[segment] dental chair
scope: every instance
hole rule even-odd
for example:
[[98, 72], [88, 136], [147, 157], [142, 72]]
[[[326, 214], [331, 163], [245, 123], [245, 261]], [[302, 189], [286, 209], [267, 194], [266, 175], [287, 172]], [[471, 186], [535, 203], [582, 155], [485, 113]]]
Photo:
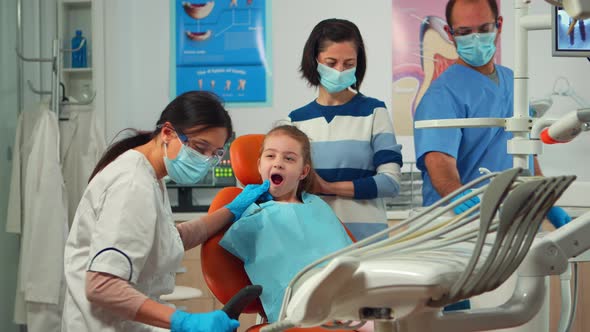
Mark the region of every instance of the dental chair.
[[[545, 275], [561, 274], [565, 269], [568, 257], [573, 257], [590, 248], [590, 213], [547, 235], [537, 237], [539, 227], [549, 209], [575, 178], [574, 176], [546, 177], [533, 177], [519, 176], [521, 169], [511, 169], [501, 173], [491, 173], [469, 183], [433, 205], [399, 224], [316, 261], [300, 271], [287, 288], [278, 321], [262, 328], [262, 332], [283, 331], [287, 328], [319, 326], [331, 321], [338, 328], [341, 322], [362, 321], [374, 321], [374, 332], [471, 332], [520, 326], [533, 318], [540, 309], [545, 297]], [[511, 298], [498, 307], [448, 312], [441, 310], [444, 306], [494, 290], [517, 271], [517, 283]], [[481, 203], [458, 215], [447, 213], [467, 199], [469, 195], [483, 195]], [[451, 198], [472, 187], [474, 192], [450, 202]], [[389, 238], [373, 242], [386, 233], [390, 234]], [[488, 183], [483, 186], [476, 187], [478, 183]]]
[[[205, 282], [215, 297], [222, 303], [226, 305], [239, 292], [252, 284], [244, 269], [243, 262], [222, 248], [219, 243], [229, 226], [211, 237], [201, 246], [201, 266]], [[230, 148], [230, 158], [234, 173], [239, 182], [243, 185], [263, 183], [258, 171], [257, 162], [265, 135], [261, 134], [249, 134], [236, 138]], [[214, 198], [209, 209], [210, 213], [224, 206], [233, 200], [243, 189], [236, 187], [225, 187]], [[256, 299], [242, 309], [240, 313], [254, 313], [260, 315], [265, 322], [266, 318], [260, 299]], [[287, 330], [293, 332], [301, 331], [310, 332], [318, 332], [327, 330], [319, 328], [295, 328]], [[255, 332], [267, 324], [261, 324], [248, 328], [248, 332]], [[347, 228], [346, 230], [350, 237], [355, 240]]]

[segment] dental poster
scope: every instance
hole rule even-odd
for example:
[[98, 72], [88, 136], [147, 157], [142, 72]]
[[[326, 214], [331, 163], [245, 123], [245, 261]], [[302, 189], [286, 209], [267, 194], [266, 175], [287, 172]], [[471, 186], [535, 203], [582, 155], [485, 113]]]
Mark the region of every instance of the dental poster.
[[[446, 24], [445, 13], [446, 1], [416, 0], [392, 0], [393, 8], [392, 38], [393, 52], [392, 76], [393, 80], [392, 107], [395, 131], [398, 136], [413, 136], [413, 115], [422, 97], [432, 82], [458, 58], [453, 42], [449, 38], [444, 28]], [[495, 57], [496, 63], [500, 63], [500, 41]]]
[[211, 91], [222, 97], [225, 102], [265, 102], [267, 98], [267, 63], [265, 46], [266, 42], [266, 0], [181, 1], [175, 0], [176, 30], [176, 93], [180, 94], [190, 90], [200, 90]]

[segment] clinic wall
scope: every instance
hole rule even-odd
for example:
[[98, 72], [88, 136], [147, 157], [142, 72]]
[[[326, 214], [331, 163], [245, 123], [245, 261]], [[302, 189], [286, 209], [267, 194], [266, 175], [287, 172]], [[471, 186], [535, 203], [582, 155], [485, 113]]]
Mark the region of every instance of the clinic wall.
[[0, 42], [2, 46], [0, 50], [0, 95], [0, 231], [0, 279], [0, 331], [7, 332], [18, 332], [18, 326], [13, 323], [14, 303], [16, 284], [16, 276], [18, 257], [18, 239], [16, 235], [5, 232], [8, 195], [10, 182], [12, 147], [14, 140], [17, 116], [17, 69], [16, 65], [17, 61], [13, 47], [4, 47], [16, 44], [16, 0], [2, 0], [0, 4]]
[[[298, 69], [303, 46], [308, 35], [315, 24], [325, 18], [336, 17], [349, 19], [356, 23], [363, 34], [368, 52], [368, 71], [364, 80], [362, 92], [385, 101], [389, 106], [391, 98], [391, 45], [387, 41], [391, 40], [391, 0], [374, 0], [361, 2], [350, 0], [266, 0], [272, 6], [270, 31], [272, 42], [271, 88], [273, 93], [269, 106], [257, 107], [229, 107], [237, 135], [266, 132], [275, 121], [286, 117], [290, 111], [312, 100], [316, 94], [299, 76]], [[169, 100], [170, 74], [169, 70], [170, 52], [170, 7], [168, 1], [152, 0], [148, 1], [129, 0], [125, 1], [105, 1], [104, 15], [105, 55], [105, 99], [107, 140], [112, 139], [117, 132], [128, 127], [152, 129], [159, 114]]]
[[[351, 0], [273, 0], [271, 19], [272, 59], [271, 71], [272, 99], [268, 106], [251, 108], [243, 107], [230, 108], [237, 134], [258, 133], [267, 131], [276, 120], [286, 117], [289, 111], [312, 100], [317, 92], [307, 87], [297, 71], [304, 42], [312, 28], [319, 20], [330, 17], [347, 18], [357, 23], [364, 36], [368, 51], [368, 70], [363, 86], [363, 93], [384, 100], [390, 108], [392, 94], [391, 67], [392, 59], [391, 38], [392, 0], [355, 1]], [[169, 101], [170, 69], [170, 4], [166, 1], [151, 0], [147, 2], [138, 0], [105, 1], [103, 32], [105, 36], [105, 119], [107, 139], [112, 139], [117, 132], [126, 127], [151, 129], [164, 106]], [[536, 31], [529, 34], [530, 97], [542, 97], [550, 92], [557, 76], [566, 76], [581, 96], [590, 101], [590, 92], [584, 85], [590, 75], [590, 63], [584, 58], [552, 58], [549, 31]], [[583, 181], [590, 181], [590, 172], [586, 170], [590, 159], [588, 139], [587, 133], [568, 145], [545, 146], [545, 153], [539, 157], [546, 175], [575, 174]], [[501, 10], [505, 19], [502, 37], [502, 63], [510, 68], [514, 65], [513, 0], [501, 0]], [[556, 117], [571, 110], [574, 104], [565, 97], [557, 97], [547, 116]], [[533, 2], [530, 12], [549, 14], [550, 6], [541, 0]], [[412, 151], [411, 140], [402, 139], [405, 145], [404, 151]]]

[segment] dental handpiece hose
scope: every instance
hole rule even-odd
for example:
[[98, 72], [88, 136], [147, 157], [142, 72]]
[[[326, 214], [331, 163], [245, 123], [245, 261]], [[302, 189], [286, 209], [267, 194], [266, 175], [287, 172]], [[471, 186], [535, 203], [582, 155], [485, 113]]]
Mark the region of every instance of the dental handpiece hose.
[[540, 137], [543, 143], [548, 144], [566, 143], [573, 139], [583, 131], [589, 129], [590, 117], [590, 108], [583, 108], [569, 113], [542, 131]]

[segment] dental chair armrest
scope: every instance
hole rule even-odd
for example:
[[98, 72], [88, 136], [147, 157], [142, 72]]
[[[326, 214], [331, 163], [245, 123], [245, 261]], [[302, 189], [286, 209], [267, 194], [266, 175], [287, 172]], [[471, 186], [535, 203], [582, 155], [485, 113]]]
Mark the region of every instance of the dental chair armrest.
[[248, 305], [255, 300], [261, 295], [262, 291], [262, 286], [258, 285], [249, 285], [242, 289], [228, 301], [222, 309], [230, 318], [238, 320], [239, 316]]
[[575, 257], [590, 249], [590, 212], [587, 212], [574, 220], [544, 236], [533, 244], [527, 257], [519, 269], [519, 274], [525, 276], [540, 276], [557, 275], [561, 274], [567, 269], [568, 259]]

